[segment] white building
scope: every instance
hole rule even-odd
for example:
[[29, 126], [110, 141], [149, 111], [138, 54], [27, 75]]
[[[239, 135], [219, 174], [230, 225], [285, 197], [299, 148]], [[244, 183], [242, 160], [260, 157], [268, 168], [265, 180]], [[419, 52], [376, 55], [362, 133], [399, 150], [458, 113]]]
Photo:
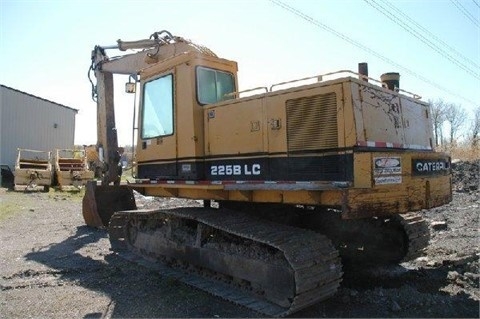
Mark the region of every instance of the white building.
[[75, 115], [79, 112], [76, 109], [51, 101], [0, 84], [0, 164], [7, 164], [12, 170], [14, 169], [18, 148], [46, 151], [51, 151], [53, 156], [55, 149], [70, 149], [74, 147]]

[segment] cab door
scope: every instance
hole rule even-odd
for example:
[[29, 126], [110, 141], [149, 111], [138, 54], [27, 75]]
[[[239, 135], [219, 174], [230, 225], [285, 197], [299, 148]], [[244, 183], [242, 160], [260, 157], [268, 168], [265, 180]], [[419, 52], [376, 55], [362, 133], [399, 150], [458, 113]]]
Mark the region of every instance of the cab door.
[[137, 152], [138, 174], [138, 178], [159, 179], [167, 179], [174, 178], [178, 175], [177, 166], [175, 119], [174, 71], [170, 71], [159, 75], [144, 82], [142, 86], [141, 106], [140, 110], [139, 123]]

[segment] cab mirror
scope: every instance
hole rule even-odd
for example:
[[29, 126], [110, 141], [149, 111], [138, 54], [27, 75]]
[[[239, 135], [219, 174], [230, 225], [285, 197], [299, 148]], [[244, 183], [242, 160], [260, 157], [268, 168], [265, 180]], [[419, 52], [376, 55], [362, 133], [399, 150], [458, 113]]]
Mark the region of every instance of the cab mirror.
[[128, 93], [135, 93], [136, 91], [136, 83], [128, 82], [126, 83], [125, 84], [125, 92]]

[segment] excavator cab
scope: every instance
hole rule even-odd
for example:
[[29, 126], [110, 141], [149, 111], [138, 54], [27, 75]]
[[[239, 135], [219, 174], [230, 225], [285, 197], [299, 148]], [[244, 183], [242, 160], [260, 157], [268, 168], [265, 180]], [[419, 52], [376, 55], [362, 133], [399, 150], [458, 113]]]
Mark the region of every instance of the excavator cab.
[[204, 109], [206, 105], [216, 103], [228, 98], [227, 94], [234, 92], [236, 87], [236, 63], [224, 60], [197, 52], [187, 52], [173, 57], [166, 62], [155, 65], [140, 72], [141, 82], [141, 88], [138, 141], [136, 152], [137, 174], [139, 179], [152, 180], [199, 180], [204, 178], [204, 159], [205, 155], [204, 124]]
[[[140, 99], [136, 154], [136, 177], [140, 180], [199, 180], [204, 178], [204, 158], [205, 154], [203, 106], [232, 98], [237, 86], [237, 63], [219, 58], [208, 49], [164, 31], [153, 34], [149, 40], [130, 42], [118, 41], [118, 46], [104, 47], [96, 46], [92, 53], [92, 69], [98, 82], [94, 89], [94, 95], [98, 110], [98, 148], [100, 166], [102, 170], [102, 187], [95, 182], [88, 183], [83, 201], [83, 213], [86, 224], [95, 227], [107, 227], [109, 219], [115, 210], [134, 209], [132, 186], [120, 185], [120, 174], [116, 168], [119, 161], [113, 101], [113, 74], [130, 74], [129, 80], [125, 85], [125, 93], [135, 93], [138, 79], [140, 83]], [[142, 51], [112, 59], [108, 58], [105, 49], [143, 49]], [[180, 163], [178, 159], [188, 159]]]

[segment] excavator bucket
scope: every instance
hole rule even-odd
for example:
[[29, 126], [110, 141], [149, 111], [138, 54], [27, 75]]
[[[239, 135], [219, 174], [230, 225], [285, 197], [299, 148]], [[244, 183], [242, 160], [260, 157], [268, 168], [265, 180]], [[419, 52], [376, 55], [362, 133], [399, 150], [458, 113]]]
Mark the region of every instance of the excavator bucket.
[[107, 228], [111, 217], [116, 211], [132, 210], [136, 209], [136, 204], [132, 189], [127, 186], [117, 186], [111, 185], [103, 186], [97, 185], [96, 181], [89, 181], [86, 185], [84, 197], [82, 203], [82, 211], [85, 222], [88, 226], [100, 228]]

